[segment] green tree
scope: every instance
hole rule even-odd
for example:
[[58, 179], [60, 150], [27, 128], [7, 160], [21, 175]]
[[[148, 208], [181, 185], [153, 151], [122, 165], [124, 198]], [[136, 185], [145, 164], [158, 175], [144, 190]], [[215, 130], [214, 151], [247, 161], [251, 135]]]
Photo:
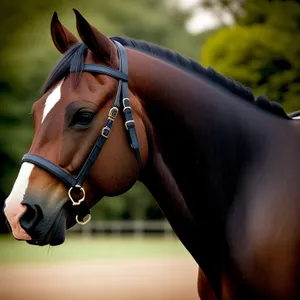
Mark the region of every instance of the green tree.
[[201, 62], [205, 65], [211, 65], [218, 71], [225, 75], [230, 76], [253, 89], [256, 94], [264, 94], [272, 100], [280, 102], [287, 111], [298, 110], [300, 105], [298, 98], [300, 91], [300, 45], [296, 42], [300, 37], [300, 4], [295, 1], [270, 1], [264, 0], [258, 3], [253, 1], [244, 1], [244, 17], [237, 18], [238, 25], [220, 30], [218, 33], [208, 39], [202, 49]]

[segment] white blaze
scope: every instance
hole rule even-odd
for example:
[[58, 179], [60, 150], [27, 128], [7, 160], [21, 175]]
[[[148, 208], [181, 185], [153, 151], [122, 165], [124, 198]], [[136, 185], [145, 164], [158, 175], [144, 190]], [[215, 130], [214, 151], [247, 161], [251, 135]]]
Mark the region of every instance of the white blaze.
[[45, 102], [45, 106], [44, 108], [43, 115], [41, 123], [42, 123], [48, 114], [58, 101], [60, 100], [61, 96], [61, 86], [63, 82], [62, 80], [57, 86], [51, 93], [47, 98]]
[[26, 162], [25, 161], [22, 165], [17, 178], [15, 182], [12, 190], [5, 203], [6, 205], [19, 203], [22, 201], [28, 186], [30, 176], [34, 166], [33, 164]]
[[[24, 230], [20, 225], [19, 219], [26, 209], [26, 207], [21, 204], [25, 195], [26, 191], [28, 187], [29, 181], [34, 165], [28, 162], [24, 162], [21, 167], [17, 178], [15, 182], [12, 190], [5, 202], [5, 207], [4, 211], [9, 223], [10, 223], [14, 237], [18, 239], [26, 240], [30, 240], [31, 238]], [[62, 80], [46, 99], [41, 123], [43, 122], [51, 110], [60, 99], [61, 97], [61, 86], [63, 81]]]
[[34, 167], [34, 165], [30, 163], [24, 162], [22, 165], [12, 190], [9, 196], [5, 202], [5, 207], [4, 211], [8, 221], [12, 229], [12, 233], [16, 239], [25, 240], [31, 240], [31, 238], [24, 230], [20, 225], [19, 220], [20, 216], [23, 214], [26, 209], [21, 203], [27, 190], [30, 176]]

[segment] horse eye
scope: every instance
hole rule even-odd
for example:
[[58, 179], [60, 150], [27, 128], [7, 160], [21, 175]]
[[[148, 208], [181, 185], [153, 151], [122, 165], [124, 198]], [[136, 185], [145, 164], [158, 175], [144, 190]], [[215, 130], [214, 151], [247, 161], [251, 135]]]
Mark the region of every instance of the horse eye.
[[77, 111], [73, 117], [71, 124], [71, 126], [79, 128], [86, 127], [90, 125], [94, 118], [95, 114], [95, 113], [91, 111], [81, 110], [79, 111]]

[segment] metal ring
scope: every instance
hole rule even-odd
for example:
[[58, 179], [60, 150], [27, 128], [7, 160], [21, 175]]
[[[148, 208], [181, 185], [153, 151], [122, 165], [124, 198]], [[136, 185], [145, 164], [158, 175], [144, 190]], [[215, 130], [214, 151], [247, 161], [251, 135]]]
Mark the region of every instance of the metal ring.
[[76, 222], [81, 225], [84, 225], [88, 223], [91, 219], [91, 214], [89, 214], [88, 213], [87, 218], [85, 221], [79, 221], [78, 216], [77, 214], [76, 216]]
[[[85, 199], [85, 190], [79, 185], [75, 185], [75, 187], [71, 187], [68, 192], [69, 199], [71, 200], [73, 206], [77, 206], [81, 204]], [[80, 193], [81, 191], [83, 195], [81, 199], [75, 201], [72, 196], [71, 193], [71, 192], [73, 188], [75, 188], [80, 189]]]

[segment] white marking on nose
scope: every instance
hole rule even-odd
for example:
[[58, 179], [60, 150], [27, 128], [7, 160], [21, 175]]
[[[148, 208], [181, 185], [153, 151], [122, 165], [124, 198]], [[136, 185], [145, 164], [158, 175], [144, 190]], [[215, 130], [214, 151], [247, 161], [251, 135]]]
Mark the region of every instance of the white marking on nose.
[[7, 207], [11, 201], [12, 202], [16, 202], [20, 203], [22, 201], [29, 183], [29, 178], [34, 167], [34, 165], [30, 163], [26, 162], [25, 161], [22, 165], [17, 178], [15, 182], [12, 190], [5, 203]]
[[45, 102], [45, 106], [44, 108], [43, 115], [41, 123], [43, 123], [44, 120], [51, 110], [60, 99], [61, 97], [61, 88], [63, 81], [61, 81], [57, 86], [51, 93], [47, 98]]
[[29, 240], [31, 239], [29, 235], [22, 229], [19, 223], [19, 218], [27, 208], [21, 204], [27, 189], [31, 173], [34, 167], [34, 165], [25, 161], [22, 165], [17, 178], [15, 182], [12, 190], [5, 202], [5, 214], [12, 229], [14, 237], [18, 239]]

